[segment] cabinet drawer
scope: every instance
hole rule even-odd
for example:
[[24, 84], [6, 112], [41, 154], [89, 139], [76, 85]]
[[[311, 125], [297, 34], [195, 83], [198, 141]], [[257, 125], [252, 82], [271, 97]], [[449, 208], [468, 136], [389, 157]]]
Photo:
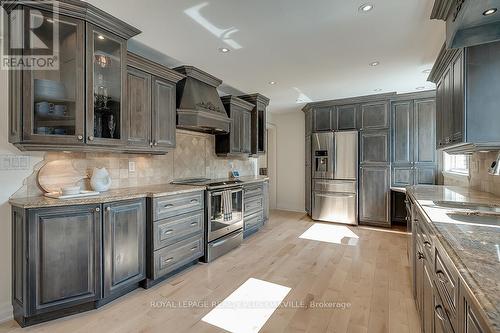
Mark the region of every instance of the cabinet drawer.
[[263, 193], [263, 184], [259, 183], [259, 184], [244, 185], [244, 195], [245, 199], [248, 198], [255, 196], [262, 195]]
[[245, 198], [244, 207], [244, 216], [247, 216], [258, 212], [263, 210], [263, 197], [261, 196], [256, 196], [246, 199]]
[[258, 212], [260, 213], [256, 213], [244, 218], [244, 229], [245, 231], [250, 229], [260, 227], [263, 223], [262, 212]]
[[435, 285], [441, 297], [444, 309], [450, 320], [452, 325], [456, 330], [459, 286], [458, 274], [457, 274], [448, 261], [446, 257], [442, 256], [440, 252], [436, 248], [435, 255]]
[[204, 224], [204, 211], [199, 211], [192, 213], [161, 220], [157, 221], [153, 223], [154, 247], [154, 251], [172, 244], [193, 234], [202, 232]]
[[203, 240], [203, 234], [200, 234], [163, 248], [154, 252], [154, 279], [161, 277], [190, 262], [199, 258], [204, 255]]
[[204, 191], [199, 191], [199, 192], [167, 196], [153, 199], [153, 218], [156, 222], [156, 220], [162, 219], [198, 210], [203, 209], [204, 203]]

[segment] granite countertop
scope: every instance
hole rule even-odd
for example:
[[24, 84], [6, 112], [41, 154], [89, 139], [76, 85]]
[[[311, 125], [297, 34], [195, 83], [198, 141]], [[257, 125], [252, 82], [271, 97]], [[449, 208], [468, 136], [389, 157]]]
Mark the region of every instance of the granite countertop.
[[[162, 184], [160, 185], [154, 185], [110, 190], [99, 194], [100, 195], [79, 198], [67, 199], [54, 199], [43, 196], [39, 196], [15, 198], [11, 198], [9, 202], [11, 205], [22, 208], [36, 208], [73, 205], [92, 204], [97, 204], [123, 200], [147, 197], [155, 197], [199, 191], [203, 191], [207, 188], [205, 186], [168, 184]], [[245, 184], [249, 183], [262, 182], [268, 180], [268, 176], [245, 176], [238, 178]], [[228, 179], [220, 179], [219, 181], [230, 180]]]
[[11, 205], [23, 208], [36, 208], [56, 206], [78, 205], [87, 204], [97, 204], [115, 201], [148, 197], [158, 197], [168, 195], [186, 193], [198, 191], [204, 191], [206, 187], [200, 186], [164, 184], [160, 185], [156, 185], [118, 189], [111, 190], [98, 194], [100, 195], [70, 199], [55, 199], [42, 196], [16, 198], [12, 198], [8, 201]]
[[432, 186], [415, 186], [407, 188], [407, 192], [415, 199], [434, 231], [438, 240], [446, 251], [457, 268], [462, 278], [478, 302], [485, 314], [493, 331], [500, 331], [500, 252], [499, 248], [500, 242], [500, 217], [496, 218], [499, 223], [487, 224], [471, 223], [472, 217], [464, 216], [458, 216], [454, 217], [447, 214], [451, 211], [462, 211], [466, 208], [447, 208], [436, 206], [434, 201], [448, 201], [500, 205], [500, 197], [488, 193], [472, 190], [467, 188], [450, 186]]

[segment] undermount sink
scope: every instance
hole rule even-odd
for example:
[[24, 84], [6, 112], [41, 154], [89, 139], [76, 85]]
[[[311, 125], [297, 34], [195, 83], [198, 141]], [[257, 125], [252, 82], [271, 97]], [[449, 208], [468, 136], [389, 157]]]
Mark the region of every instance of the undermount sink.
[[456, 221], [463, 222], [469, 224], [481, 225], [494, 226], [500, 226], [500, 214], [496, 215], [497, 214], [482, 214], [478, 212], [462, 212], [459, 211], [455, 212], [448, 212], [447, 215], [452, 219]]
[[452, 201], [433, 201], [434, 205], [440, 207], [446, 208], [461, 209], [473, 210], [474, 211], [483, 212], [496, 213], [500, 214], [500, 205], [478, 203], [458, 202]]

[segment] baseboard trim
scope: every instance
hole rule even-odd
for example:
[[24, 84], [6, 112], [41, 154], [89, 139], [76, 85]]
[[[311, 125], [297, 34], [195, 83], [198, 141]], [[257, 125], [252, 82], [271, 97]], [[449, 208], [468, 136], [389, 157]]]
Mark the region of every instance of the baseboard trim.
[[279, 207], [279, 205], [276, 209], [276, 210], [287, 211], [291, 212], [304, 213], [304, 214], [306, 213], [305, 210], [293, 208], [283, 207]]
[[13, 310], [12, 305], [8, 303], [5, 303], [0, 305], [0, 323], [2, 323], [13, 319]]

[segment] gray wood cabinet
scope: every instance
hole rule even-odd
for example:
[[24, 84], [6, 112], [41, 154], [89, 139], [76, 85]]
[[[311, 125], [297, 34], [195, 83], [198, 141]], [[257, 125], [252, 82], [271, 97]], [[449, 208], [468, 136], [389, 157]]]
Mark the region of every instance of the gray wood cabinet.
[[243, 234], [244, 238], [248, 237], [257, 231], [262, 227], [265, 222], [265, 215], [269, 213], [265, 213], [267, 203], [265, 201], [265, 196], [264, 191], [267, 186], [264, 185], [264, 182], [257, 182], [259, 183], [243, 184], [244, 210], [244, 221]]
[[430, 97], [420, 99], [400, 100], [392, 102], [391, 111], [392, 122], [391, 131], [391, 147], [392, 185], [402, 187], [417, 184], [435, 184], [437, 167], [436, 158], [436, 150], [434, 145], [436, 133], [436, 105], [435, 98]]
[[132, 53], [128, 52], [128, 73], [127, 77], [128, 105], [127, 119], [128, 137], [127, 150], [134, 152], [141, 152], [158, 154], [167, 152], [175, 148], [176, 144], [176, 83], [184, 77], [177, 72]]
[[66, 315], [94, 307], [94, 302], [101, 298], [101, 212], [100, 205], [82, 205], [76, 206], [56, 207], [33, 209], [12, 208], [13, 238], [12, 268], [13, 290], [12, 304], [14, 308], [14, 317], [22, 327], [60, 316]]
[[371, 131], [362, 131], [360, 135], [361, 138], [360, 143], [360, 161], [361, 165], [368, 164], [390, 164], [389, 145], [390, 134], [388, 130], [373, 130]]
[[145, 279], [145, 248], [146, 226], [146, 210], [145, 199], [140, 199], [103, 204], [103, 298], [111, 299], [121, 295], [138, 286], [138, 283]]
[[[32, 69], [27, 68], [22, 72], [10, 74], [9, 82], [11, 98], [9, 141], [22, 150], [73, 150], [86, 151], [105, 150], [122, 151], [126, 141], [126, 70], [126, 41], [141, 32], [137, 29], [85, 2], [57, 1], [57, 7], [52, 6], [51, 1], [46, 3], [14, 1], [3, 6], [11, 16], [13, 8], [25, 10], [26, 15], [42, 15], [45, 20], [56, 24], [43, 24], [38, 30], [37, 35], [45, 45], [57, 45], [59, 65], [58, 70]], [[53, 40], [54, 36], [52, 26], [59, 26], [58, 40]], [[11, 42], [22, 35], [10, 34]], [[26, 55], [30, 53], [29, 49], [21, 50]], [[58, 8], [57, 15], [53, 14], [54, 8]], [[29, 24], [30, 19], [26, 19], [24, 23]]]
[[317, 107], [312, 110], [313, 128], [313, 132], [330, 131], [337, 129], [337, 124], [336, 107], [325, 106], [327, 107]]
[[237, 97], [241, 99], [254, 105], [251, 114], [251, 155], [264, 154], [266, 153], [267, 145], [267, 131], [266, 127], [267, 121], [267, 108], [270, 100], [266, 97], [260, 94], [256, 93], [257, 94], [243, 95]]
[[361, 123], [360, 130], [381, 129], [386, 129], [390, 127], [389, 105], [389, 101], [379, 101], [377, 102], [373, 102], [361, 104]]
[[359, 196], [360, 204], [359, 219], [361, 224], [372, 224], [384, 226], [390, 226], [389, 200], [390, 190], [390, 166], [362, 166], [360, 169], [360, 191]]
[[336, 109], [337, 120], [337, 124], [336, 128], [339, 130], [347, 130], [356, 129], [357, 111], [358, 107], [357, 103], [352, 105], [346, 105], [338, 106]]
[[305, 141], [305, 210], [308, 215], [312, 214], [311, 203], [312, 205], [312, 169], [311, 162], [312, 164], [311, 157], [311, 136], [306, 136]]
[[223, 96], [221, 99], [227, 113], [231, 120], [230, 134], [216, 135], [216, 153], [221, 156], [236, 155], [247, 155], [251, 154], [251, 118], [254, 105], [242, 99], [232, 96]]
[[312, 114], [312, 110], [308, 109], [306, 110], [304, 110], [305, 116], [305, 135], [306, 137], [311, 135], [312, 134], [313, 126]]

